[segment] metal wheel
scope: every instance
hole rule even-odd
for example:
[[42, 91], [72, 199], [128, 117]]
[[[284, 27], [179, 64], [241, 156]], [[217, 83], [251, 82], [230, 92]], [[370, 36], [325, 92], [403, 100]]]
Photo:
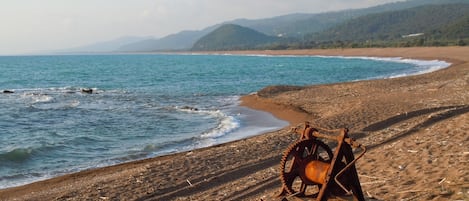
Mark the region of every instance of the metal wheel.
[[311, 196], [319, 192], [321, 185], [308, 180], [305, 176], [305, 168], [308, 162], [315, 160], [330, 163], [333, 157], [332, 151], [326, 144], [321, 141], [313, 139], [308, 139], [304, 140], [301, 140], [294, 143], [284, 152], [280, 165], [280, 179], [286, 191], [290, 194], [295, 194], [299, 196]]

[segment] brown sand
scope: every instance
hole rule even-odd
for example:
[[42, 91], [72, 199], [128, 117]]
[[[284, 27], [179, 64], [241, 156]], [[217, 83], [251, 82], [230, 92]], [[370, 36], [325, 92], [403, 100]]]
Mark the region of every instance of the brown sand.
[[[293, 125], [308, 120], [319, 126], [329, 128], [348, 127], [352, 136], [370, 149], [358, 162], [357, 167], [362, 187], [368, 200], [469, 200], [469, 47], [443, 47], [437, 48], [338, 49], [334, 50], [308, 50], [236, 52], [242, 54], [340, 55], [359, 56], [401, 57], [430, 60], [437, 59], [454, 63], [449, 68], [422, 75], [391, 79], [299, 87], [268, 87], [257, 94], [243, 97], [243, 104], [252, 108], [269, 111], [278, 117], [287, 120]], [[276, 196], [281, 184], [278, 178], [280, 157], [285, 148], [297, 139], [296, 135], [288, 132], [289, 127], [281, 130], [230, 143], [202, 149], [71, 174], [14, 188], [0, 190], [0, 200], [282, 200]], [[289, 200], [299, 200], [296, 198], [285, 198]]]

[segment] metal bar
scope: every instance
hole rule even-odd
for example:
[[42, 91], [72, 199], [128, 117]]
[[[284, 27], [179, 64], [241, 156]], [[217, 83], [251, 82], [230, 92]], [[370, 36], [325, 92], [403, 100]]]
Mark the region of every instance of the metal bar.
[[329, 169], [325, 180], [325, 184], [323, 184], [319, 192], [318, 196], [316, 200], [319, 201], [323, 201], [327, 200], [327, 196], [326, 195], [328, 186], [329, 186], [331, 179], [332, 174], [335, 168], [335, 163], [336, 165], [337, 160], [342, 158], [341, 149], [342, 146], [346, 135], [346, 129], [343, 129], [340, 134], [337, 138], [338, 142], [338, 144], [334, 153], [333, 160], [332, 158], [331, 164]]

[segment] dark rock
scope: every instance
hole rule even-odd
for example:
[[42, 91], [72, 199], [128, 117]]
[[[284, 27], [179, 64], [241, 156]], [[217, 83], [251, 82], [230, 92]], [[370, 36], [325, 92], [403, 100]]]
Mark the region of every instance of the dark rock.
[[189, 110], [194, 111], [198, 111], [199, 109], [195, 107], [187, 106], [183, 106], [181, 109]]
[[89, 88], [82, 88], [81, 91], [82, 93], [86, 93], [91, 94], [93, 93], [93, 89]]

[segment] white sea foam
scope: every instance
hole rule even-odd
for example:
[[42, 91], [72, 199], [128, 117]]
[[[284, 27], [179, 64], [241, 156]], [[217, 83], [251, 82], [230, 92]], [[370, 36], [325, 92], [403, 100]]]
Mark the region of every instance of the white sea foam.
[[388, 78], [402, 77], [404, 76], [415, 75], [433, 72], [442, 69], [449, 67], [451, 63], [445, 61], [439, 60], [428, 60], [408, 59], [400, 57], [374, 57], [352, 56], [321, 56], [317, 55], [314, 57], [330, 58], [353, 59], [357, 59], [370, 60], [390, 62], [399, 63], [404, 63], [413, 65], [417, 67], [418, 68], [414, 70], [416, 71], [411, 71], [407, 73], [403, 74], [399, 74], [390, 76]]
[[[11, 94], [10, 99], [13, 98], [19, 99], [28, 105], [38, 109], [62, 109], [82, 107], [86, 108], [97, 105], [98, 108], [102, 108], [99, 102], [93, 101], [87, 101], [94, 99], [92, 98], [88, 99], [84, 98], [91, 94], [83, 93], [81, 91], [81, 87], [64, 86], [66, 87], [35, 88], [22, 88], [14, 89], [15, 93]], [[112, 94], [121, 94], [127, 92], [120, 90], [114, 90], [106, 91], [101, 89], [95, 88], [88, 88], [93, 90], [93, 94], [101, 94], [105, 93]]]
[[17, 175], [11, 175], [6, 178], [4, 178], [0, 177], [0, 180], [4, 180], [0, 185], [0, 189], [1, 189], [18, 186], [25, 185], [30, 183], [48, 179], [58, 175], [40, 175], [42, 176], [34, 175], [27, 175], [19, 174]]
[[204, 114], [217, 119], [219, 123], [216, 127], [209, 130], [201, 134], [200, 137], [202, 139], [212, 138], [216, 138], [221, 137], [227, 134], [240, 127], [240, 124], [238, 120], [233, 116], [228, 115], [222, 111], [220, 110], [211, 110], [201, 109], [194, 107], [189, 106], [186, 106], [182, 107], [175, 107], [177, 110], [185, 112], [190, 113]]
[[[88, 87], [77, 87], [69, 86], [65, 86], [64, 87], [60, 87], [40, 88], [22, 88], [14, 89], [15, 93], [29, 93], [40, 94], [38, 93], [47, 94], [53, 94], [72, 93], [76, 93], [81, 92], [81, 89], [92, 89], [94, 93], [95, 92], [103, 92], [105, 91], [95, 87], [90, 88]], [[116, 90], [114, 91], [118, 91], [120, 90]]]
[[215, 112], [217, 113], [212, 113], [219, 118], [219, 124], [214, 128], [202, 134], [201, 135], [200, 137], [204, 139], [207, 138], [218, 138], [223, 136], [227, 134], [240, 127], [240, 123], [232, 116], [229, 116], [221, 112]]
[[32, 103], [44, 103], [51, 102], [54, 98], [52, 96], [44, 94], [36, 93], [24, 93], [26, 94], [22, 94], [22, 98], [25, 99], [29, 100]]
[[[452, 64], [450, 63], [445, 61], [437, 60], [423, 60], [405, 59], [401, 59], [396, 61], [397, 62], [407, 63], [415, 65], [419, 67], [419, 70], [416, 72], [412, 74], [414, 75], [428, 73], [432, 72], [449, 67]], [[407, 76], [405, 74], [401, 76]], [[400, 77], [398, 76], [392, 76], [395, 77]]]

